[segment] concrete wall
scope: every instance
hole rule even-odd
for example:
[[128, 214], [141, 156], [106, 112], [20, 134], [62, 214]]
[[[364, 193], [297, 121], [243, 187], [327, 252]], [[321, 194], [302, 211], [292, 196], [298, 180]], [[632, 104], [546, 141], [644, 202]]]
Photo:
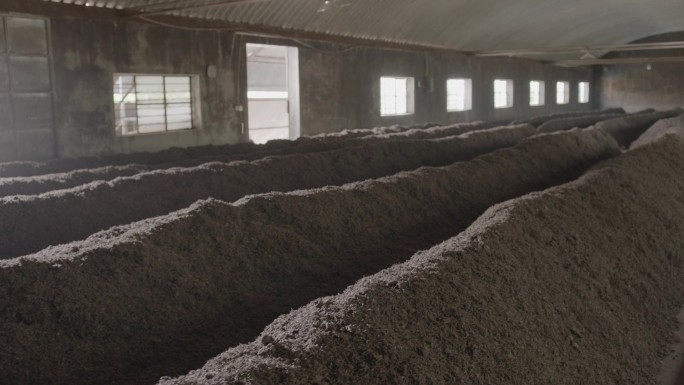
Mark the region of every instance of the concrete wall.
[[[535, 115], [542, 115], [554, 112], [587, 110], [592, 108], [592, 104], [577, 104], [577, 82], [582, 81], [591, 81], [591, 71], [586, 69], [566, 69], [533, 61], [503, 58], [471, 58], [463, 55], [451, 54], [431, 54], [400, 52], [371, 49], [357, 49], [354, 60], [356, 79], [357, 101], [357, 126], [364, 127], [431, 122], [452, 123], [479, 119], [494, 120], [508, 120]], [[380, 77], [384, 75], [406, 76], [415, 77], [416, 81], [426, 75], [434, 80], [434, 92], [426, 92], [416, 89], [415, 114], [407, 116], [393, 117], [380, 117]], [[464, 112], [446, 112], [446, 80], [450, 78], [472, 78], [473, 110]], [[513, 108], [495, 109], [493, 102], [493, 81], [498, 78], [514, 80], [514, 104]], [[542, 80], [546, 82], [545, 105], [534, 107], [529, 106], [529, 80]], [[569, 81], [571, 85], [570, 104], [557, 106], [555, 99], [555, 81]]]
[[[600, 86], [601, 92], [600, 101], [604, 108], [621, 106], [630, 111], [651, 107], [658, 109], [669, 109], [675, 107], [684, 107], [684, 62], [679, 63], [652, 63], [649, 71], [646, 63], [640, 64], [617, 65], [605, 66], [602, 70]], [[615, 58], [620, 58], [670, 56], [684, 56], [684, 50], [669, 50], [667, 51], [653, 51], [612, 53], [606, 57]], [[637, 41], [639, 43], [678, 41], [684, 40], [684, 32], [678, 32], [651, 37]]]
[[[333, 45], [317, 42], [307, 42], [303, 44], [290, 40], [268, 38], [249, 36], [238, 36], [236, 39], [238, 46], [244, 48], [245, 42], [253, 43], [283, 45], [299, 47], [301, 136], [340, 131], [347, 128], [356, 128], [355, 94], [357, 91], [355, 82], [351, 81], [355, 76], [354, 52]], [[246, 73], [240, 71], [239, 78], [243, 90], [246, 86]]]
[[[214, 32], [198, 32], [166, 28], [140, 23], [118, 23], [65, 18], [51, 18], [55, 78], [57, 94], [56, 103], [57, 127], [59, 155], [64, 157], [125, 152], [154, 151], [176, 146], [188, 146], [237, 142], [241, 140], [238, 121], [230, 102], [236, 100], [230, 35]], [[115, 123], [112, 94], [112, 77], [115, 72], [128, 73], [181, 74], [199, 75], [202, 123], [200, 129], [195, 130], [133, 136], [116, 136], [114, 130]], [[210, 80], [205, 73], [208, 65], [218, 66], [218, 76]]]
[[[494, 120], [508, 120], [535, 115], [542, 115], [554, 112], [588, 110], [598, 107], [598, 100], [592, 97], [592, 104], [577, 104], [578, 93], [577, 84], [581, 81], [593, 82], [593, 72], [588, 69], [568, 69], [528, 60], [492, 58], [473, 58], [458, 54], [410, 52], [375, 48], [362, 48], [348, 49], [325, 43], [308, 43], [304, 46], [293, 41], [252, 37], [244, 37], [245, 42], [299, 46], [300, 58], [300, 71], [302, 135], [339, 131], [346, 128], [364, 128], [397, 124], [409, 125], [430, 122], [449, 123], [470, 121], [479, 119]], [[414, 77], [416, 83], [426, 77], [434, 80], [434, 91], [425, 92], [417, 87], [415, 91], [415, 113], [403, 116], [380, 116], [380, 80], [382, 76]], [[461, 112], [446, 112], [446, 80], [451, 78], [472, 78], [473, 110]], [[514, 79], [514, 107], [496, 110], [493, 105], [493, 81], [497, 78]], [[546, 105], [533, 107], [529, 106], [529, 80], [544, 80], [546, 84]], [[570, 104], [557, 105], [555, 101], [555, 81], [569, 81], [571, 85]], [[246, 82], [244, 73], [241, 83]]]
[[354, 56], [351, 52], [335, 53], [340, 48], [334, 47], [328, 47], [324, 50], [317, 50], [300, 47], [300, 77], [301, 135], [312, 135], [340, 131], [347, 128], [358, 128], [357, 124], [355, 96], [358, 91], [354, 80], [357, 68], [354, 64]]
[[[512, 59], [477, 59], [455, 54], [430, 54], [371, 48], [347, 48], [324, 43], [269, 39], [238, 35], [225, 31], [200, 31], [172, 28], [133, 21], [102, 18], [89, 19], [73, 16], [53, 16], [49, 13], [55, 81], [55, 114], [58, 155], [64, 157], [163, 150], [167, 148], [248, 141], [247, 112], [235, 112], [236, 105], [246, 106], [245, 42], [257, 42], [298, 46], [300, 54], [301, 134], [308, 135], [351, 128], [434, 122], [449, 123], [478, 119], [505, 120], [560, 111], [596, 109], [597, 103], [577, 105], [577, 81], [592, 81], [592, 71], [563, 69], [536, 62]], [[190, 74], [199, 76], [202, 125], [196, 130], [123, 137], [115, 135], [112, 90], [112, 74], [118, 73]], [[415, 114], [398, 117], [380, 117], [379, 78], [384, 75], [412, 76], [419, 82], [425, 74], [434, 79], [434, 92], [426, 92], [416, 89]], [[446, 111], [446, 79], [454, 77], [473, 78], [473, 111], [450, 113]], [[493, 81], [497, 76], [515, 80], [515, 104], [513, 108], [497, 110], [493, 108]], [[546, 106], [529, 107], [528, 80], [546, 80]], [[558, 79], [570, 81], [572, 89], [571, 103], [563, 106], [555, 105], [555, 83]], [[218, 76], [210, 79], [206, 74], [209, 64], [218, 67]]]

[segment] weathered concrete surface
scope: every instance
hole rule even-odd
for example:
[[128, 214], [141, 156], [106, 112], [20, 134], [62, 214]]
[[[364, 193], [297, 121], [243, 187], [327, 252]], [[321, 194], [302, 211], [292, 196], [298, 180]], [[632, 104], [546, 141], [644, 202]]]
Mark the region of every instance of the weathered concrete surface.
[[492, 204], [575, 178], [593, 163], [619, 153], [616, 142], [598, 129], [537, 136], [516, 146], [442, 168], [424, 168], [374, 180], [321, 189], [250, 196], [232, 204], [214, 200], [200, 202], [185, 210], [96, 234], [87, 240], [44, 250], [40, 254], [0, 262], [0, 347], [0, 378], [11, 384], [93, 385], [151, 383], [164, 374], [181, 374], [235, 343], [248, 341], [276, 317], [319, 296], [336, 293], [359, 278], [409, 258], [416, 251], [430, 246], [464, 229]]
[[[354, 78], [347, 80], [355, 82], [355, 89], [364, 91], [356, 93], [356, 109], [357, 127], [385, 126], [391, 124], [399, 124], [403, 125], [434, 121], [444, 123], [482, 119], [494, 121], [509, 121], [526, 117], [557, 112], [590, 111], [597, 108], [597, 100], [584, 104], [577, 103], [577, 89], [576, 84], [580, 81], [591, 81], [592, 73], [589, 69], [567, 69], [530, 61], [506, 58], [475, 58], [462, 55], [428, 55], [426, 64], [426, 56], [421, 53], [396, 52], [373, 49], [358, 49], [354, 61], [355, 66]], [[416, 95], [415, 114], [406, 116], [388, 117], [380, 117], [380, 76], [405, 76], [414, 77], [417, 81], [422, 79], [427, 72], [429, 78], [434, 78], [434, 92], [425, 92], [417, 88]], [[566, 105], [557, 105], [551, 92], [546, 91], [545, 106], [529, 106], [529, 81], [535, 79], [546, 80], [548, 85], [552, 79], [566, 79], [572, 84], [570, 102]], [[472, 78], [473, 110], [464, 112], [446, 112], [446, 80], [451, 78]], [[510, 79], [514, 81], [514, 104], [513, 108], [495, 109], [493, 103], [493, 79]]]
[[520, 378], [525, 384], [579, 384], [588, 382], [599, 384], [653, 384], [679, 324], [677, 318], [684, 295], [684, 201], [684, 141], [670, 138], [603, 163], [577, 181], [492, 207], [462, 234], [403, 263], [363, 279], [336, 296], [321, 298], [274, 321], [251, 343], [231, 349], [211, 360], [202, 368], [176, 379], [163, 378], [158, 385], [207, 385], [402, 384], [504, 384]]
[[[160, 150], [172, 147], [183, 147], [213, 144], [236, 143], [243, 140], [236, 114], [231, 107], [231, 101], [236, 100], [231, 34], [183, 30], [159, 27], [149, 24], [126, 21], [117, 23], [53, 16], [51, 18], [51, 36], [53, 49], [56, 92], [59, 97], [54, 104], [59, 123], [57, 129], [60, 156], [65, 157]], [[116, 136], [112, 95], [112, 80], [114, 73], [186, 74], [200, 76], [201, 129], [158, 134], [121, 137]], [[209, 63], [218, 67], [218, 77], [213, 79], [206, 78], [206, 67]]]
[[512, 146], [534, 133], [534, 127], [527, 125], [519, 125], [475, 132], [462, 136], [423, 141], [383, 141], [325, 152], [266, 158], [252, 162], [208, 163], [195, 167], [158, 170], [115, 179], [109, 182], [94, 182], [71, 189], [55, 191], [39, 195], [5, 197], [0, 199], [0, 258], [8, 258], [35, 252], [45, 247], [80, 239], [104, 229], [181, 209], [200, 199], [215, 198], [231, 202], [246, 195], [276, 191], [285, 191], [334, 185], [383, 176], [424, 166], [442, 166], [501, 148]]
[[[55, 12], [46, 14], [50, 19], [55, 81], [58, 150], [61, 157], [73, 157], [162, 150], [168, 148], [244, 142], [248, 140], [249, 124], [246, 113], [236, 111], [234, 106], [246, 106], [244, 42], [263, 42], [299, 46], [302, 133], [310, 135], [350, 128], [418, 124], [426, 122], [440, 122], [445, 124], [483, 119], [498, 121], [554, 112], [590, 110], [597, 105], [576, 103], [576, 87], [572, 87], [571, 104], [559, 106], [552, 102], [551, 93], [547, 92], [547, 103], [541, 107], [530, 107], [526, 83], [531, 79], [565, 79], [573, 83], [591, 80], [592, 72], [586, 69], [564, 69], [545, 64], [515, 59], [477, 58], [455, 55], [362, 48], [350, 49], [330, 44], [314, 43], [315, 49], [292, 41], [237, 36], [229, 32], [209, 31], [192, 31], [170, 28], [128, 20], [102, 18], [90, 20]], [[114, 132], [114, 110], [112, 104], [112, 77], [114, 73], [184, 74], [197, 75], [200, 80], [201, 129], [169, 133], [126, 137], [117, 137]], [[415, 90], [415, 113], [407, 116], [381, 117], [379, 111], [379, 80], [381, 76], [410, 76], [419, 81], [427, 74], [434, 82], [434, 91]], [[468, 112], [446, 112], [446, 79], [457, 77], [473, 78], [473, 110]], [[515, 106], [507, 109], [493, 109], [492, 80], [499, 77], [515, 80]], [[207, 65], [215, 65], [219, 69], [217, 78], [206, 77]], [[0, 134], [0, 151], [4, 143]]]
[[[649, 106], [661, 110], [684, 107], [684, 63], [650, 63], [651, 70], [647, 69], [648, 62], [641, 64], [617, 65], [606, 66], [600, 76], [600, 97], [601, 105], [605, 108], [610, 107], [623, 106], [629, 111], [635, 111]], [[611, 53], [607, 58], [671, 57], [684, 56], [684, 49], [675, 50]], [[639, 40], [633, 43], [650, 43], [684, 41], [684, 31], [661, 35]]]

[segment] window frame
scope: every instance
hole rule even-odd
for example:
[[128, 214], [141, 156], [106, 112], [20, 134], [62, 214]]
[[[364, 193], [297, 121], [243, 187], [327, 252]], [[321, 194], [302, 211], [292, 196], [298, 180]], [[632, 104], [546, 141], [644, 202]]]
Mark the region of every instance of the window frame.
[[[578, 84], [578, 103], [581, 104], [585, 104], [590, 103], [591, 96], [590, 91], [591, 93], [591, 83], [588, 81], [580, 81]], [[583, 85], [586, 85], [586, 90], [583, 90]]]
[[[532, 107], [539, 107], [545, 105], [545, 96], [546, 98], [545, 90], [546, 88], [545, 81], [541, 80], [531, 80], [529, 84], [530, 90], [530, 96], [529, 105]], [[537, 91], [536, 96], [538, 99], [538, 103], [533, 103], [533, 98], [534, 92], [533, 87], [533, 83], [539, 83], [539, 88]]]
[[[570, 82], [568, 81], [557, 81], [556, 84], [556, 104], [559, 105], [566, 105], [570, 103]], [[563, 93], [561, 94], [560, 85], [562, 84], [563, 86]], [[561, 95], [563, 96], [563, 99], [560, 99]]]
[[[51, 136], [49, 145], [50, 149], [44, 156], [54, 157], [57, 152], [56, 133], [55, 91], [54, 56], [52, 42], [52, 31], [50, 18], [45, 16], [5, 11], [0, 11], [2, 33], [0, 37], [3, 41], [3, 50], [0, 54], [0, 60], [5, 65], [7, 81], [6, 89], [0, 90], [0, 96], [6, 101], [4, 105], [7, 109], [2, 127], [0, 127], [0, 133], [12, 138], [11, 143], [7, 145], [8, 151], [0, 156], [1, 161], [11, 161], [25, 159], [26, 155], [22, 145], [36, 140], [28, 136], [39, 135]], [[13, 51], [11, 40], [14, 33], [9, 21], [11, 19], [39, 21], [43, 23], [45, 30], [45, 52], [25, 51]], [[25, 89], [18, 88], [15, 82], [17, 78], [13, 74], [13, 59], [28, 60], [32, 59], [36, 60], [45, 59], [46, 67], [44, 87]], [[26, 114], [21, 111], [21, 106], [31, 99], [41, 107], [39, 113], [33, 110], [31, 114]], [[25, 118], [30, 115], [30, 118], [40, 117], [40, 124], [34, 124]], [[40, 148], [41, 153], [48, 148]], [[31, 147], [36, 147], [34, 142]]]
[[[513, 79], [508, 79], [498, 78], [493, 80], [493, 101], [495, 109], [505, 109], [514, 107], [514, 83]], [[506, 87], [505, 91], [506, 95], [506, 104], [502, 105], [497, 105], [498, 100], [497, 96], [500, 92], [497, 92], [497, 82], [505, 82]]]
[[[407, 76], [394, 76], [384, 75], [380, 77], [379, 86], [379, 99], [380, 104], [379, 107], [380, 117], [409, 116], [415, 114], [415, 78]], [[385, 113], [383, 108], [384, 104], [383, 79], [392, 79], [395, 83], [395, 88], [396, 90], [396, 80], [406, 80], [406, 112], [398, 113]], [[398, 96], [395, 90], [394, 100], [396, 107], [397, 98]]]
[[[112, 106], [114, 114], [114, 130], [117, 137], [132, 137], [169, 134], [199, 130], [202, 128], [201, 99], [201, 94], [200, 90], [201, 78], [200, 74], [186, 73], [162, 73], [140, 72], [114, 72], [112, 75]], [[168, 120], [164, 124], [166, 128], [162, 131], [147, 132], [139, 133], [139, 123], [136, 133], [126, 134], [120, 128], [119, 119], [117, 119], [117, 104], [114, 98], [116, 79], [123, 76], [140, 77], [162, 77], [165, 83], [166, 77], [187, 77], [190, 81], [190, 91], [191, 117], [192, 121], [191, 128], [176, 129], [168, 130]], [[165, 118], [167, 113], [166, 108], [168, 105], [165, 94]], [[137, 100], [135, 105], [138, 105]]]
[[[446, 108], [447, 112], [464, 112], [472, 110], [472, 78], [450, 78], [446, 80]], [[455, 98], [458, 96], [458, 92], [453, 94], [449, 92], [450, 90], [449, 84], [454, 82], [463, 82], [463, 108], [458, 107], [450, 108], [451, 104], [451, 98]], [[453, 104], [459, 104], [458, 102]]]

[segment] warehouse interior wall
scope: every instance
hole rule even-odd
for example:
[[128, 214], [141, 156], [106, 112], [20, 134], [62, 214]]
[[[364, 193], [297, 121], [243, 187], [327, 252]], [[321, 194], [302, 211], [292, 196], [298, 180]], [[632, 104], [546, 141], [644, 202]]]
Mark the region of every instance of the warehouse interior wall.
[[[239, 122], [230, 102], [236, 100], [231, 47], [231, 36], [224, 33], [179, 30], [138, 23], [127, 23], [51, 17], [52, 42], [54, 49], [54, 66], [56, 93], [55, 103], [59, 156], [66, 157], [162, 150], [166, 148], [241, 142]], [[199, 77], [199, 104], [202, 116], [200, 129], [128, 136], [118, 136], [114, 129], [115, 122], [112, 92], [112, 80], [115, 73], [148, 74], [172, 74], [195, 75]], [[217, 69], [214, 77], [207, 76], [209, 65]]]
[[[220, 30], [193, 30], [168, 27], [139, 22], [48, 15], [53, 56], [56, 153], [60, 158], [162, 150], [168, 148], [245, 142], [249, 140], [246, 63], [246, 43], [277, 44], [297, 47], [299, 52], [301, 135], [312, 135], [352, 128], [364, 128], [396, 124], [449, 123], [477, 120], [506, 120], [555, 112], [589, 110], [599, 107], [597, 99], [585, 104], [577, 103], [577, 82], [595, 79], [590, 68], [568, 69], [529, 60], [505, 58], [474, 58], [454, 53], [414, 52], [374, 48], [351, 48], [328, 43], [248, 36]], [[118, 73], [142, 74], [189, 75], [197, 78], [201, 124], [197, 129], [126, 136], [116, 134], [112, 90], [112, 77]], [[401, 116], [380, 116], [380, 80], [381, 76], [402, 76], [415, 78], [415, 113]], [[446, 81], [451, 78], [472, 78], [472, 111], [446, 112]], [[493, 82], [497, 77], [514, 81], [514, 106], [496, 110], [493, 105]], [[529, 107], [529, 80], [546, 81], [546, 100], [543, 106]], [[571, 86], [570, 104], [560, 105], [555, 104], [555, 81], [567, 81]]]
[[[628, 111], [634, 111], [649, 107], [660, 109], [667, 109], [679, 107], [684, 107], [684, 62], [660, 63], [649, 63], [614, 65], [605, 66], [601, 69], [600, 84], [601, 93], [600, 97], [601, 105], [605, 108], [619, 106], [623, 107]], [[619, 52], [611, 53], [606, 57], [613, 58], [670, 57], [684, 56], [684, 49], [678, 50], [629, 52]], [[636, 41], [634, 43], [674, 42], [684, 40], [684, 31], [654, 36]]]
[[[427, 54], [421, 53], [388, 51], [366, 48], [356, 50], [353, 62], [355, 64], [357, 99], [357, 126], [362, 127], [381, 126], [391, 124], [418, 124], [426, 122], [450, 123], [477, 120], [505, 121], [528, 116], [542, 115], [556, 112], [589, 110], [595, 107], [594, 103], [582, 104], [577, 103], [577, 84], [582, 81], [591, 82], [592, 72], [588, 69], [568, 69], [530, 60], [503, 58], [475, 58], [457, 54], [437, 53]], [[432, 87], [422, 88], [416, 87], [415, 113], [407, 116], [385, 117], [380, 116], [380, 101], [379, 78], [384, 75], [413, 77], [417, 80], [429, 79], [418, 83], [433, 83]], [[457, 112], [446, 112], [446, 80], [455, 78], [465, 78], [472, 79], [472, 110]], [[509, 108], [494, 109], [494, 93], [493, 84], [495, 79], [505, 79], [512, 80], [514, 85], [513, 106]], [[545, 81], [546, 88], [544, 105], [531, 107], [529, 101], [529, 83], [532, 79]], [[555, 85], [557, 81], [566, 81], [570, 83], [570, 103], [562, 105], [555, 104]]]

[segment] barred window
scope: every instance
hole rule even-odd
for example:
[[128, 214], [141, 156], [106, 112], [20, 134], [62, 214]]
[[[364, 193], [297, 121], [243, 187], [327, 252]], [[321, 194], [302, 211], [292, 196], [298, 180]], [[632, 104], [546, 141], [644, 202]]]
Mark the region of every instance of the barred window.
[[197, 128], [198, 121], [196, 101], [194, 95], [195, 88], [194, 84], [197, 80], [195, 76], [114, 74], [114, 100], [117, 135], [126, 136], [131, 135], [157, 133], [171, 131], [186, 130]]
[[530, 106], [541, 106], [545, 104], [545, 81], [530, 81]]
[[498, 79], [494, 81], [494, 104], [495, 108], [509, 108], [513, 106], [513, 80], [507, 79]]
[[380, 94], [381, 98], [380, 103], [381, 116], [403, 115], [412, 114], [414, 111], [414, 79], [406, 77], [381, 77], [380, 90]]
[[447, 79], [447, 111], [467, 111], [472, 109], [472, 79]]
[[561, 81], [557, 82], [556, 90], [556, 94], [557, 104], [561, 105], [562, 104], [568, 104], [570, 100], [570, 95], [569, 82], [564, 81]]
[[588, 103], [590, 100], [590, 83], [588, 82], [580, 82], [578, 86], [578, 90], [579, 94], [578, 99], [579, 103]]

